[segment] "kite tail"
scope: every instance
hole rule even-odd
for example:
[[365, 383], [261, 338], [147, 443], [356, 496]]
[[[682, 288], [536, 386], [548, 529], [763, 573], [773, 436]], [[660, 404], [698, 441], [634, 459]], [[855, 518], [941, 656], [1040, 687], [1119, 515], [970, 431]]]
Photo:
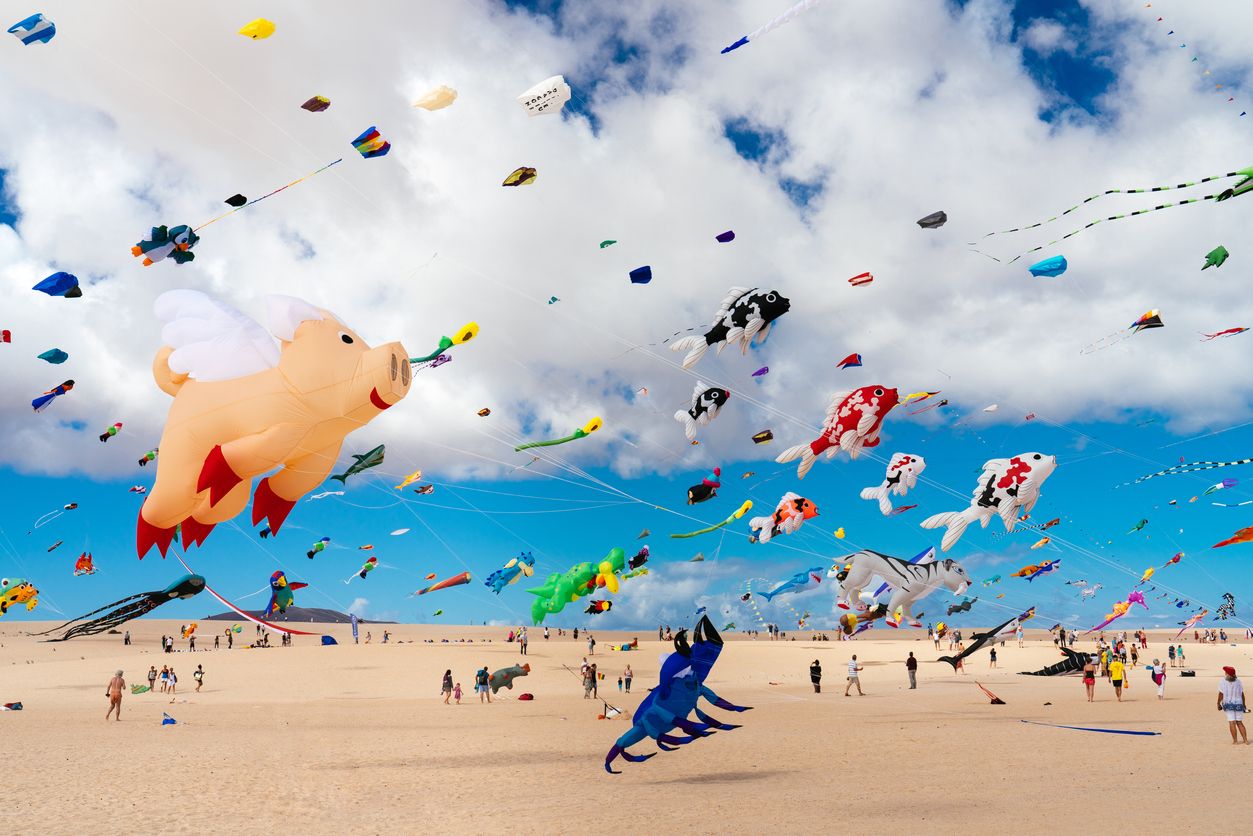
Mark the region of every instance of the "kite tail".
[[888, 493], [888, 488], [881, 487], [876, 487], [866, 488], [861, 491], [860, 496], [863, 500], [877, 500], [881, 513], [885, 516], [890, 515], [893, 508]]
[[341, 484], [346, 484], [346, 479], [348, 474], [336, 474], [331, 476], [330, 478], [341, 482]]
[[709, 347], [704, 335], [697, 335], [683, 338], [670, 345], [671, 351], [689, 351], [682, 363], [683, 368], [689, 368], [701, 359]]
[[946, 512], [934, 515], [923, 521], [920, 525], [925, 529], [935, 529], [943, 526], [947, 529], [942, 539], [941, 550], [947, 552], [961, 537], [972, 520], [964, 510], [963, 512]]
[[797, 477], [802, 480], [817, 460], [810, 444], [802, 444], [787, 449], [775, 459], [777, 463], [785, 463], [800, 458], [800, 463], [797, 469]]
[[764, 598], [769, 602], [773, 598], [776, 593], [767, 591], [769, 592], [756, 592], [756, 594]]

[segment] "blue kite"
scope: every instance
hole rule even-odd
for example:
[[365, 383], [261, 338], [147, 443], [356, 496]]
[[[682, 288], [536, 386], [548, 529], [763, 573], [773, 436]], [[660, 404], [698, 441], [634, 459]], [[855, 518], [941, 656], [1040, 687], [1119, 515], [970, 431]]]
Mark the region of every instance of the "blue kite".
[[7, 32], [14, 35], [25, 45], [30, 45], [34, 43], [48, 43], [56, 34], [56, 25], [41, 13], [36, 13], [8, 27]]
[[523, 552], [517, 557], [512, 559], [503, 567], [492, 572], [485, 581], [485, 586], [492, 590], [499, 595], [505, 586], [514, 583], [522, 576], [532, 577], [535, 560], [531, 552]]
[[1055, 256], [1040, 261], [1030, 266], [1028, 269], [1032, 276], [1041, 277], [1057, 277], [1063, 274], [1067, 270], [1068, 266], [1067, 259], [1063, 256]]

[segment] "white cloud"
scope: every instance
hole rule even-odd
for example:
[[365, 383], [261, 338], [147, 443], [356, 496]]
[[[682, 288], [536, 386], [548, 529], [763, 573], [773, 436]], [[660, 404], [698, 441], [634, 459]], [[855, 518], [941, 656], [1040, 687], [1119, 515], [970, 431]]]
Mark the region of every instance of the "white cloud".
[[1048, 56], [1057, 51], [1074, 52], [1074, 37], [1065, 26], [1056, 21], [1043, 18], [1038, 18], [1031, 21], [1021, 35], [1023, 41], [1029, 48], [1043, 56]]
[[[964, 6], [886, 2], [856, 11], [828, 5], [726, 57], [717, 50], [761, 20], [760, 4], [576, 6], [560, 27], [488, 4], [389, 4], [384, 26], [354, 31], [334, 15], [308, 15], [299, 4], [275, 4], [276, 36], [256, 43], [236, 35], [238, 13], [206, 4], [182, 10], [176, 26], [159, 3], [134, 3], [123, 16], [104, 6], [53, 3], [45, 10], [60, 30], [52, 44], [1, 50], [0, 163], [22, 216], [19, 235], [0, 226], [0, 307], [10, 330], [0, 461], [29, 471], [130, 475], [138, 456], [156, 444], [168, 402], [148, 372], [160, 336], [151, 301], [168, 287], [199, 287], [259, 315], [264, 292], [293, 293], [332, 309], [374, 342], [400, 338], [416, 354], [468, 319], [483, 330], [447, 367], [421, 374], [409, 400], [348, 442], [356, 450], [386, 439], [391, 460], [460, 478], [508, 471], [474, 456], [507, 460], [525, 418], [534, 437], [564, 434], [599, 413], [606, 430], [560, 455], [583, 464], [611, 463], [624, 475], [703, 463], [708, 448], [728, 458], [759, 456], [747, 436], [767, 425], [786, 443], [808, 436], [838, 384], [833, 361], [859, 350], [881, 381], [909, 390], [942, 388], [953, 404], [1002, 403], [1001, 421], [1032, 411], [1059, 423], [1120, 416], [1143, 406], [1165, 411], [1179, 430], [1244, 419], [1253, 372], [1238, 340], [1199, 344], [1195, 335], [1253, 320], [1238, 274], [1248, 209], [1242, 201], [1195, 206], [1101, 226], [1061, 246], [1073, 266], [1061, 279], [1040, 279], [969, 252], [966, 242], [985, 231], [1044, 218], [1103, 188], [1177, 182], [1245, 165], [1245, 124], [1203, 92], [1196, 69], [1163, 46], [1150, 18], [1099, 2], [1092, 13], [1122, 34], [1109, 42], [1120, 73], [1102, 121], [1069, 114], [1048, 126], [1035, 118], [1046, 98], [1023, 70], [1004, 2], [981, 0]], [[748, 358], [729, 352], [682, 373], [667, 350], [624, 351], [708, 322], [729, 285], [777, 286], [794, 304], [763, 352]], [[198, 223], [217, 214], [230, 194], [260, 195], [343, 154], [335, 169], [206, 229], [193, 265], [141, 268], [127, 250], [152, 224]], [[1178, 12], [1199, 46], [1237, 67], [1253, 8], [1232, 3]], [[565, 72], [598, 120], [526, 117], [512, 97], [551, 73]], [[688, 400], [695, 376], [736, 390], [700, 448], [689, 448], [671, 414]], [[1006, 257], [1086, 220], [1157, 202], [1114, 195], [1039, 232], [988, 240], [987, 250]], [[721, 132], [735, 118], [782, 133], [786, 149], [763, 166], [740, 159]], [[1157, 306], [1168, 326], [1087, 357], [1078, 349]], [[28, 289], [55, 268], [88, 281], [83, 300], [48, 299]], [[347, 142], [372, 123], [394, 144], [389, 158], [361, 161]], [[441, 82], [459, 89], [457, 104], [435, 114], [410, 108], [412, 97]], [[804, 213], [791, 204], [777, 182], [786, 177], [823, 186]], [[70, 376], [79, 386], [39, 416], [25, 402]], [[519, 164], [539, 168], [535, 186], [502, 190], [499, 180]], [[1205, 251], [1224, 241], [1234, 254], [1224, 270], [1197, 272]], [[640, 50], [635, 64], [606, 66], [613, 39]], [[951, 219], [941, 231], [919, 231], [913, 220], [941, 208]], [[33, 358], [55, 344], [72, 355], [59, 369]], [[625, 273], [647, 262], [655, 272], [651, 286], [631, 286]], [[331, 98], [330, 110], [312, 115], [298, 106], [313, 93]], [[854, 291], [843, 280], [869, 268], [877, 282]], [[118, 419], [127, 428], [106, 446], [94, 436]], [[741, 382], [767, 361], [772, 371], [759, 387]], [[642, 385], [651, 395], [632, 407], [624, 395]], [[712, 235], [731, 227], [738, 240], [718, 246]], [[593, 93], [580, 81], [602, 72], [607, 78]], [[81, 434], [58, 426], [82, 420]]]
[[347, 613], [357, 615], [359, 619], [366, 617], [366, 612], [369, 605], [369, 600], [363, 597], [355, 597], [347, 609]]

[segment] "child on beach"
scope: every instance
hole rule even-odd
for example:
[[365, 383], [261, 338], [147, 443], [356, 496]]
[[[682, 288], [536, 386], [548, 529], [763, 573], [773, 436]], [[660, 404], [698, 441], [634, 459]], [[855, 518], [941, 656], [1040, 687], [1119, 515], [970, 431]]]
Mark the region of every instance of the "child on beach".
[[[461, 701], [462, 693], [462, 687], [460, 683], [456, 683], [455, 687], [451, 692], [454, 698], [457, 705], [460, 705]], [[447, 699], [444, 701], [447, 702]]]

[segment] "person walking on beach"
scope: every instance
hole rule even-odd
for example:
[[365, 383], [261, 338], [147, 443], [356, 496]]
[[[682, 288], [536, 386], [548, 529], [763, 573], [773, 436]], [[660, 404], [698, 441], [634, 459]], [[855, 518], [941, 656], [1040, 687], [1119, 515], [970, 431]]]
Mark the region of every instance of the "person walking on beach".
[[996, 648], [992, 647], [990, 651], [989, 664], [989, 668], [997, 668], [997, 661]]
[[821, 664], [816, 658], [810, 667], [810, 677], [815, 693], [820, 693], [821, 689], [820, 685], [822, 674]]
[[590, 673], [592, 688], [592, 696], [594, 699], [598, 699], [598, 682], [599, 676], [596, 663], [593, 663], [590, 667]]
[[1122, 693], [1124, 681], [1124, 677], [1126, 672], [1124, 664], [1119, 658], [1115, 657], [1110, 663], [1109, 667], [1110, 679], [1112, 684], [1118, 701], [1122, 702]]
[[528, 637], [524, 628], [519, 637], [520, 654], [526, 656], [527, 654]]
[[1165, 667], [1161, 665], [1160, 660], [1155, 658], [1152, 665], [1147, 667], [1151, 674], [1152, 680], [1157, 687], [1157, 694], [1159, 702], [1164, 700], [1164, 691], [1166, 675]]
[[156, 680], [158, 675], [155, 666], [150, 666], [150, 669], [148, 673], [147, 678], [149, 685], [149, 691], [156, 691]]
[[916, 681], [917, 661], [912, 652], [909, 652], [907, 659], [905, 661], [909, 682], [909, 689], [916, 689]]
[[476, 689], [479, 693], [481, 703], [485, 702], [490, 703], [491, 699], [489, 691], [489, 674], [486, 666], [476, 671]]
[[1016, 629], [1016, 635], [1018, 647], [1023, 647], [1024, 631], [1020, 624]]
[[[1228, 722], [1233, 745], [1242, 742], [1248, 746], [1247, 732], [1243, 720], [1245, 709], [1244, 693], [1241, 681], [1237, 678], [1235, 668], [1230, 666], [1223, 666], [1225, 677], [1219, 684], [1217, 706], [1219, 710], [1224, 711]], [[1237, 741], [1237, 731], [1242, 740]]]
[[1094, 702], [1096, 671], [1096, 666], [1092, 660], [1092, 656], [1089, 654], [1082, 670], [1083, 678], [1083, 682], [1087, 695], [1087, 702]]
[[1174, 645], [1168, 645], [1168, 658], [1170, 667], [1175, 667], [1175, 649]]
[[963, 657], [964, 651], [964, 643], [958, 640], [956, 649], [957, 651], [955, 672], [959, 672], [965, 674]]
[[[462, 687], [460, 683], [456, 683], [455, 687], [451, 691], [457, 705], [461, 705], [462, 691]], [[447, 703], [447, 697], [444, 702]]]
[[625, 687], [625, 692], [629, 694], [631, 689], [631, 685], [633, 677], [633, 672], [629, 663], [624, 669], [623, 676]]
[[582, 681], [584, 689], [584, 699], [590, 699], [594, 685], [594, 666], [588, 665], [583, 669], [582, 676]]
[[170, 666], [169, 673], [169, 679], [168, 692], [172, 695], [176, 694], [177, 677], [174, 669]]
[[1133, 669], [1137, 666], [1139, 657], [1137, 646], [1134, 642], [1129, 647], [1131, 667]]
[[578, 640], [579, 628], [575, 627], [573, 630], [572, 635], [573, 640]]
[[543, 629], [543, 638], [546, 642], [549, 638], [549, 629], [546, 624]]
[[123, 671], [118, 669], [107, 685], [106, 695], [110, 702], [110, 706], [106, 716], [106, 722], [116, 710], [116, 719], [120, 722], [120, 712], [123, 690], [125, 687], [125, 681], [123, 677]]
[[1179, 644], [1176, 650], [1176, 656], [1178, 663], [1179, 667], [1183, 668], [1185, 666], [1184, 651], [1183, 644]]
[[168, 690], [169, 672], [168, 666], [163, 666], [163, 667], [160, 673], [160, 691], [163, 693]]
[[129, 646], [131, 643], [131, 635], [128, 629], [124, 634], [124, 638], [123, 640], [124, 646]]
[[197, 670], [193, 673], [193, 677], [196, 682], [195, 692], [200, 692], [202, 687], [204, 674], [202, 665], [197, 665]]
[[444, 704], [449, 704], [449, 699], [453, 692], [453, 680], [451, 670], [447, 669], [442, 679], [441, 692], [444, 696]]
[[863, 668], [858, 664], [856, 654], [854, 654], [848, 664], [848, 674], [847, 678], [848, 682], [846, 686], [845, 696], [850, 696], [849, 691], [854, 685], [857, 687], [858, 695], [864, 695], [860, 686], [859, 673]]
[[590, 632], [587, 635], [587, 639], [589, 655], [594, 655], [594, 650], [596, 643], [595, 639]]

